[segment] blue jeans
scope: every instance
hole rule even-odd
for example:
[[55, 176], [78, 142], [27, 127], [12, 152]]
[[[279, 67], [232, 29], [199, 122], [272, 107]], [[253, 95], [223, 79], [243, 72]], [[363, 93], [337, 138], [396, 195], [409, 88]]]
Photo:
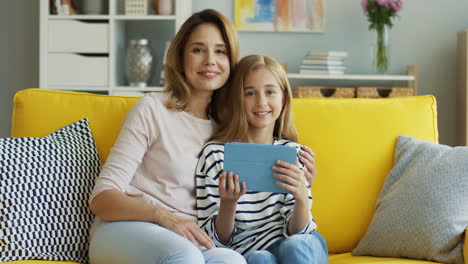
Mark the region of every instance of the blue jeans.
[[303, 263], [312, 264], [328, 264], [328, 249], [324, 238], [317, 232], [314, 232], [309, 234], [296, 234], [278, 241], [265, 250], [261, 250], [251, 251], [245, 254], [245, 258], [249, 264], [283, 264], [290, 263], [299, 264]]
[[146, 222], [126, 221], [119, 222], [102, 222], [95, 231], [89, 245], [89, 255], [91, 264], [156, 264], [188, 263], [201, 264], [207, 263], [231, 264], [245, 264], [246, 262], [242, 255], [232, 250], [224, 248], [216, 248], [208, 250], [201, 250], [188, 240], [177, 234], [156, 224]]

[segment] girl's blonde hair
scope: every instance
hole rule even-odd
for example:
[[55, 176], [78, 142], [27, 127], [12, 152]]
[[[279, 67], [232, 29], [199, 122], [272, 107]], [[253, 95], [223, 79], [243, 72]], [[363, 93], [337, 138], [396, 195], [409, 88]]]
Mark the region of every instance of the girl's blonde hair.
[[[175, 36], [171, 43], [167, 53], [165, 69], [165, 75], [166, 85], [164, 92], [168, 94], [165, 104], [167, 108], [178, 111], [183, 111], [191, 100], [191, 88], [184, 75], [184, 49], [191, 34], [197, 26], [204, 24], [214, 24], [220, 31], [226, 46], [230, 64], [230, 69], [234, 69], [238, 59], [239, 53], [239, 43], [236, 31], [231, 21], [218, 11], [211, 9], [207, 9], [194, 14], [186, 20]], [[224, 86], [214, 92], [209, 107], [208, 105], [207, 114], [215, 119], [215, 121], [220, 121], [213, 108], [217, 100], [217, 95], [221, 90], [225, 90], [231, 76]]]
[[218, 113], [221, 119], [217, 130], [210, 140], [214, 141], [223, 142], [239, 141], [243, 142], [247, 142], [248, 126], [247, 116], [244, 111], [244, 82], [248, 74], [253, 71], [263, 68], [271, 72], [276, 78], [283, 93], [283, 107], [280, 115], [275, 123], [273, 138], [286, 139], [297, 142], [297, 133], [293, 122], [292, 103], [292, 94], [287, 75], [281, 64], [272, 58], [267, 56], [255, 55], [250, 55], [241, 59], [238, 63], [235, 70], [232, 82], [229, 88], [222, 91], [219, 96], [215, 109]]

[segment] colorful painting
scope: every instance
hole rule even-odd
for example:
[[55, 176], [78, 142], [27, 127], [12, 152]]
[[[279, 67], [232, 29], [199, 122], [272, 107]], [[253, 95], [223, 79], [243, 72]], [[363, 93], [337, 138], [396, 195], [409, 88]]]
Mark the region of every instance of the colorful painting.
[[235, 0], [235, 22], [236, 26], [239, 31], [262, 31], [285, 32], [324, 32], [324, 0]]

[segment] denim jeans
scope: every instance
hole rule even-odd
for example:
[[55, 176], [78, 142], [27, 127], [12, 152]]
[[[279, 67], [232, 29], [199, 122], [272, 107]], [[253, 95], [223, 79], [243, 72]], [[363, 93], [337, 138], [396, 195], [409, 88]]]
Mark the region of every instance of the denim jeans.
[[317, 232], [314, 232], [309, 234], [296, 234], [278, 241], [265, 250], [261, 250], [251, 251], [245, 254], [245, 258], [249, 264], [284, 264], [288, 263], [295, 264], [300, 264], [304, 263], [311, 264], [328, 264], [328, 249], [324, 238]]
[[216, 248], [208, 250], [203, 250], [197, 247], [187, 239], [175, 233], [156, 224], [146, 222], [126, 221], [119, 222], [102, 222], [95, 231], [91, 240], [89, 248], [90, 264], [160, 264], [187, 263], [202, 264], [206, 263], [215, 264], [245, 264], [246, 262], [243, 256], [233, 250], [225, 248]]

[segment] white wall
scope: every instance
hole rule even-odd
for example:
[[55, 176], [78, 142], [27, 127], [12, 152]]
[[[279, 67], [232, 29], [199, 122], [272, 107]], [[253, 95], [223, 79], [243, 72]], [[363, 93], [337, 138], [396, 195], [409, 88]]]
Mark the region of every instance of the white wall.
[[[404, 4], [404, 8], [391, 31], [391, 51], [390, 74], [403, 74], [407, 64], [415, 64], [419, 65], [419, 94], [434, 94], [438, 101], [438, 112], [440, 143], [455, 145], [456, 56], [456, 33], [468, 27], [468, 0], [406, 0]], [[273, 56], [284, 63], [288, 63], [291, 72], [297, 72], [299, 64], [304, 54], [312, 49], [347, 50], [350, 56], [347, 61], [348, 73], [357, 74], [370, 73], [370, 44], [372, 35], [367, 29], [368, 23], [360, 8], [360, 0], [326, 0], [326, 33], [240, 33], [241, 55], [257, 53]], [[38, 28], [39, 20], [38, 1], [24, 0], [0, 0], [0, 78], [0, 137], [9, 136], [12, 101], [13, 94], [18, 90], [38, 86], [38, 49], [39, 45]], [[193, 0], [193, 12], [208, 8], [217, 9], [232, 19], [234, 1], [224, 0]], [[8, 57], [8, 63], [4, 62]], [[9, 45], [8, 49], [4, 46]]]
[[[404, 8], [391, 31], [391, 51], [390, 74], [404, 74], [405, 66], [409, 64], [417, 64], [419, 68], [419, 94], [432, 94], [436, 96], [438, 103], [438, 115], [440, 138], [440, 142], [451, 145], [455, 144], [455, 139], [456, 53], [456, 32], [463, 30], [468, 27], [468, 1], [452, 0], [405, 0]], [[241, 55], [256, 53], [273, 56], [283, 63], [288, 63], [290, 72], [297, 72], [301, 59], [307, 51], [312, 49], [335, 50], [345, 50], [349, 52], [349, 56], [347, 60], [347, 72], [353, 74], [371, 73], [370, 62], [370, 44], [373, 36], [368, 30], [368, 23], [360, 7], [360, 0], [326, 0], [326, 33], [261, 33], [240, 32], [241, 50]], [[233, 1], [205, 0], [193, 1], [193, 12], [208, 8], [215, 8], [233, 20]]]

